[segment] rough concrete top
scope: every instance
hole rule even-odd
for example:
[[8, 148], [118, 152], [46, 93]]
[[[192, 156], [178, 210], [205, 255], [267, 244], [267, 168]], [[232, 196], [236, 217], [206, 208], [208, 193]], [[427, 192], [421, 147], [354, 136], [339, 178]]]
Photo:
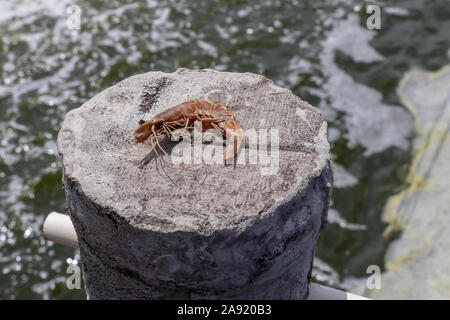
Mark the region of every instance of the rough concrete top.
[[[188, 231], [210, 234], [216, 230], [232, 228], [242, 230], [254, 221], [290, 199], [307, 185], [310, 180], [320, 175], [329, 158], [329, 146], [326, 136], [326, 125], [318, 110], [294, 95], [291, 91], [278, 87], [265, 77], [249, 73], [232, 73], [203, 70], [180, 69], [173, 73], [150, 72], [128, 78], [98, 94], [80, 107], [69, 112], [66, 116], [58, 137], [58, 149], [63, 158], [64, 174], [79, 185], [84, 194], [100, 206], [110, 209], [113, 218], [138, 228], [163, 232]], [[152, 147], [150, 143], [133, 144], [133, 134], [141, 119], [146, 120], [163, 111], [182, 102], [194, 99], [208, 99], [218, 101], [227, 106], [234, 114], [244, 130], [274, 128], [279, 130], [279, 167], [275, 174], [263, 175], [261, 169], [268, 166], [261, 163], [229, 166], [203, 164], [194, 168], [180, 170], [159, 162], [155, 158], [147, 163], [142, 159], [147, 159]]]

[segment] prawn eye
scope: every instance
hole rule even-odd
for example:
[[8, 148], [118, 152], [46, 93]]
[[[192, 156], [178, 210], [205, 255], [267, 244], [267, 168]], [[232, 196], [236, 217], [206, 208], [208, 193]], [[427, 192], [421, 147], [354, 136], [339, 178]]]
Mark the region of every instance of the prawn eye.
[[142, 119], [140, 120], [139, 121], [139, 125], [142, 125], [146, 122]]

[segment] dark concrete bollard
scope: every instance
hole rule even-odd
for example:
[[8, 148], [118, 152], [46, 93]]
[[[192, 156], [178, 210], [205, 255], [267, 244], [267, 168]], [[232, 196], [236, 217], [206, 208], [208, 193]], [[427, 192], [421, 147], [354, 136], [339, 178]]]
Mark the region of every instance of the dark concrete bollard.
[[[287, 90], [276, 86], [269, 80], [259, 75], [180, 69], [174, 73], [151, 72], [129, 78], [102, 92], [78, 108], [67, 114], [58, 138], [59, 153], [63, 156], [64, 172], [63, 179], [70, 216], [77, 233], [87, 294], [90, 299], [303, 299], [307, 297], [309, 280], [316, 243], [321, 229], [325, 226], [332, 186], [332, 176], [329, 163], [329, 145], [326, 138], [326, 124], [317, 110]], [[235, 165], [203, 164], [181, 169], [156, 157], [150, 143], [133, 144], [133, 133], [141, 119], [146, 120], [168, 108], [190, 99], [207, 99], [221, 102], [231, 110], [248, 134]], [[169, 151], [178, 144], [162, 139], [163, 148]], [[260, 146], [252, 146], [256, 140]]]

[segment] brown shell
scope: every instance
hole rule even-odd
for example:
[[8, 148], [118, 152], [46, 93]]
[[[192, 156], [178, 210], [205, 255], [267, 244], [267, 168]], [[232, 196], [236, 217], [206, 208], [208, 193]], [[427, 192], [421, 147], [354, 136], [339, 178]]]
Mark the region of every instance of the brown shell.
[[191, 100], [175, 106], [157, 115], [143, 124], [135, 131], [134, 135], [136, 143], [142, 142], [151, 137], [170, 133], [170, 131], [162, 129], [164, 124], [169, 125], [174, 128], [180, 128], [191, 127], [195, 121], [202, 121], [202, 126], [204, 131], [215, 128], [219, 128], [224, 136], [235, 137], [236, 149], [233, 144], [227, 145], [225, 152], [225, 160], [236, 156], [244, 136], [243, 130], [232, 112], [220, 103], [208, 100]]

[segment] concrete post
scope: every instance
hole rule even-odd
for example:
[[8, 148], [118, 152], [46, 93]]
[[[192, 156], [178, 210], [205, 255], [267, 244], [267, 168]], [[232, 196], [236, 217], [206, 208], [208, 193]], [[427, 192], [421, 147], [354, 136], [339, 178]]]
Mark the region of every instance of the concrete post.
[[[90, 299], [305, 299], [308, 295], [308, 287], [315, 246], [321, 229], [325, 226], [332, 186], [332, 176], [329, 163], [329, 145], [326, 138], [326, 125], [317, 109], [259, 75], [180, 69], [173, 73], [151, 72], [129, 78], [105, 90], [81, 106], [67, 114], [58, 137], [58, 147], [64, 163], [63, 179], [69, 213], [77, 234], [87, 293]], [[221, 102], [233, 112], [248, 136], [235, 165], [204, 164], [180, 169], [153, 156], [151, 143], [133, 145], [133, 133], [140, 120], [146, 120], [168, 108], [190, 99], [207, 99]], [[162, 139], [161, 144], [169, 153], [176, 143]], [[259, 150], [252, 148], [255, 135]], [[267, 146], [268, 157], [263, 156]]]

